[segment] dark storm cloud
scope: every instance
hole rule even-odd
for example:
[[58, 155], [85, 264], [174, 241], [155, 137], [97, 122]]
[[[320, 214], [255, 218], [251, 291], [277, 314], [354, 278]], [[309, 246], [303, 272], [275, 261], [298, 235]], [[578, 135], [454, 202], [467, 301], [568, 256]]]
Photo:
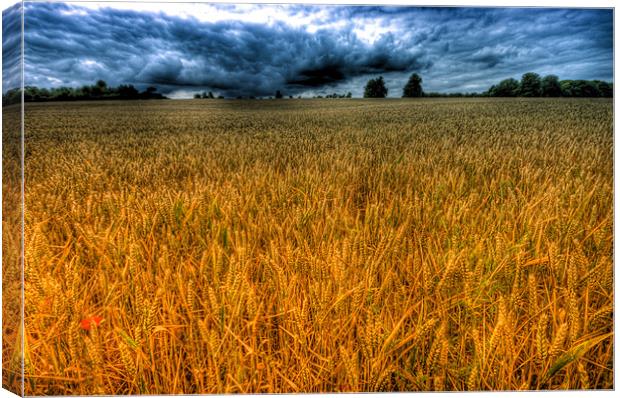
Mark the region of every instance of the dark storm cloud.
[[60, 80], [64, 84], [90, 82], [98, 78], [107, 79], [109, 83], [158, 84], [171, 91], [178, 87], [209, 87], [223, 90], [229, 95], [247, 94], [268, 95], [280, 88], [299, 89], [336, 83], [361, 74], [417, 69], [429, 63], [421, 53], [412, 52], [398, 45], [388, 34], [372, 46], [359, 41], [350, 31], [333, 32], [322, 29], [312, 35], [305, 30], [293, 28], [281, 22], [270, 26], [232, 21], [213, 23], [202, 23], [196, 20], [146, 13], [108, 9], [97, 11], [89, 10], [80, 15], [83, 9], [61, 4], [30, 4], [26, 14], [26, 60], [29, 84], [48, 85]]
[[[611, 10], [439, 8], [322, 6], [292, 5], [284, 8], [291, 18], [305, 18], [311, 25], [298, 27], [285, 20], [262, 24], [232, 20], [209, 22], [157, 13], [104, 8], [95, 10], [58, 3], [31, 3], [26, 6], [26, 46], [25, 55], [27, 84], [47, 86], [90, 84], [100, 78], [113, 85], [129, 83], [141, 86], [156, 85], [164, 92], [212, 89], [227, 95], [271, 95], [279, 88], [287, 93], [349, 91], [359, 95], [367, 78], [384, 74], [392, 95], [398, 96], [409, 74], [415, 71], [423, 76], [425, 91], [481, 91], [501, 79], [520, 76], [523, 72], [554, 73], [563, 78], [612, 79], [613, 22]], [[220, 5], [220, 9], [235, 13], [236, 5]]]

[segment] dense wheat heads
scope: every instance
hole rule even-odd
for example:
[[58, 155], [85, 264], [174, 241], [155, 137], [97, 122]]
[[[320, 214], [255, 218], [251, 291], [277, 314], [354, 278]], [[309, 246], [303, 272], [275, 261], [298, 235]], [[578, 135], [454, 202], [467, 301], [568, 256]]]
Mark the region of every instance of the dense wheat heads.
[[[28, 394], [93, 394], [462, 390], [592, 388], [613, 388], [612, 147], [612, 102], [587, 100], [492, 100], [456, 101], [164, 101], [156, 103], [34, 104], [27, 106], [26, 210], [27, 229], [26, 330], [29, 364], [26, 374]], [[86, 331], [79, 321], [97, 315], [105, 320]]]
[[21, 376], [22, 372], [22, 362], [21, 349], [23, 341], [20, 337], [22, 304], [22, 266], [20, 257], [22, 228], [21, 219], [21, 154], [21, 114], [19, 105], [2, 107], [2, 195], [3, 199], [2, 208], [2, 342], [2, 387], [19, 394], [22, 392]]

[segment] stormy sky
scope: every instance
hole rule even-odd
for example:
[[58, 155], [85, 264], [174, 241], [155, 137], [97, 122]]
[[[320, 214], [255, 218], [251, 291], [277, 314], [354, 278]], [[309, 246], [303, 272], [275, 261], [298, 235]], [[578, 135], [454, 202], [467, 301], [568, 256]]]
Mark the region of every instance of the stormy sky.
[[[269, 96], [280, 90], [287, 95], [313, 95], [350, 92], [361, 97], [366, 80], [382, 75], [386, 81], [390, 97], [399, 97], [410, 73], [421, 74], [425, 92], [485, 91], [492, 84], [509, 77], [519, 78], [523, 73], [556, 74], [562, 79], [596, 79], [613, 81], [613, 15], [610, 9], [512, 8], [440, 8], [356, 6], [233, 4], [60, 3], [25, 3], [25, 84], [43, 87], [77, 86], [103, 79], [110, 85], [133, 84], [140, 88], [152, 85], [171, 97], [182, 98], [204, 90], [232, 97], [239, 95]], [[10, 13], [4, 12], [3, 47], [10, 48], [17, 34], [6, 21]]]

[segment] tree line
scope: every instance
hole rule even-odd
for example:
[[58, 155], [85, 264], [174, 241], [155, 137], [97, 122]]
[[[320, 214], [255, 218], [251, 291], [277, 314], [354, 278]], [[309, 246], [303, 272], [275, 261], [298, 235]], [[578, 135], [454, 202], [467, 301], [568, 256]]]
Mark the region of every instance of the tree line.
[[[110, 87], [104, 80], [99, 80], [93, 85], [87, 85], [77, 88], [66, 87], [50, 88], [39, 88], [35, 86], [24, 86], [24, 102], [60, 101], [93, 100], [119, 100], [142, 99], [166, 99], [167, 97], [158, 92], [156, 87], [150, 86], [141, 92], [132, 85], [120, 85], [117, 87]], [[19, 88], [15, 88], [7, 91], [3, 96], [3, 105], [7, 105], [21, 102], [21, 93]]]
[[[194, 99], [224, 99], [225, 97], [221, 95], [216, 97], [211, 91], [204, 91], [201, 93], [195, 93], [193, 96]], [[320, 95], [311, 97], [315, 99], [328, 98], [352, 98], [352, 94], [353, 93], [349, 92], [345, 94], [332, 93], [334, 94]], [[283, 99], [285, 96], [281, 90], [277, 90], [274, 96], [268, 96], [267, 99]], [[257, 97], [253, 95], [245, 96], [240, 95], [235, 98], [238, 99], [257, 99]], [[288, 99], [294, 99], [294, 95], [288, 95]], [[301, 99], [301, 96], [297, 96], [297, 99]]]
[[[542, 77], [534, 72], [528, 72], [523, 75], [520, 81], [513, 78], [505, 79], [481, 93], [448, 93], [424, 92], [422, 85], [423, 79], [417, 74], [413, 72], [403, 89], [402, 98], [426, 97], [604, 97], [609, 98], [613, 97], [613, 83], [597, 80], [561, 80], [555, 75], [549, 75]], [[132, 85], [123, 84], [116, 87], [109, 87], [105, 81], [99, 80], [93, 85], [85, 85], [78, 88], [62, 87], [49, 89], [32, 86], [24, 86], [24, 100], [28, 102], [51, 101], [97, 100], [164, 99], [168, 98], [158, 92], [156, 87], [150, 86], [141, 92]], [[368, 81], [364, 89], [364, 98], [386, 98], [388, 91], [383, 76]], [[19, 103], [21, 99], [21, 93], [18, 88], [7, 91], [3, 96], [3, 105]], [[224, 99], [221, 95], [215, 96], [211, 91], [194, 94], [195, 99]], [[312, 98], [353, 98], [349, 91], [347, 94], [329, 94], [324, 97], [319, 95]], [[278, 89], [274, 97], [278, 99], [284, 98], [284, 94]], [[243, 97], [239, 95], [239, 99], [244, 98], [255, 99], [254, 96]]]
[[496, 85], [491, 86], [487, 92], [487, 96], [498, 97], [605, 97], [609, 98], [613, 96], [613, 84], [608, 82], [597, 80], [559, 80], [558, 76], [554, 75], [549, 75], [542, 77], [536, 73], [528, 72], [522, 76], [521, 81], [511, 78], [503, 80]]
[[[403, 89], [402, 98], [423, 97], [605, 97], [609, 98], [613, 96], [613, 83], [597, 80], [561, 80], [555, 75], [549, 75], [542, 77], [534, 72], [528, 72], [523, 75], [520, 81], [513, 78], [503, 80], [496, 85], [492, 85], [487, 91], [480, 93], [425, 93], [422, 88], [422, 78], [416, 73], [412, 74]], [[364, 90], [364, 98], [386, 98], [388, 91], [382, 76], [375, 79], [370, 79], [367, 83]]]
[[[203, 92], [194, 94], [194, 99], [212, 99], [216, 98], [212, 92], [210, 90], [208, 93], [205, 91]], [[224, 99], [224, 97], [220, 95], [220, 96], [216, 97], [219, 99]]]

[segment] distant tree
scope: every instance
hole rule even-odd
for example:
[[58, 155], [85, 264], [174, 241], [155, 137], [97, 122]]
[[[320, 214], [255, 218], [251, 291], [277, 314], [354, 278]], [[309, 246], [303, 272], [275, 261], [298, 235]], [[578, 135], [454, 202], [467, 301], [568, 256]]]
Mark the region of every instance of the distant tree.
[[275, 96], [276, 99], [280, 99], [283, 98], [283, 95], [280, 90], [277, 90]]
[[541, 96], [546, 97], [558, 97], [562, 95], [562, 90], [559, 81], [558, 77], [555, 75], [546, 75], [541, 81]]
[[85, 85], [78, 90], [77, 96], [80, 97], [87, 98], [91, 96], [92, 90], [91, 86]]
[[346, 96], [346, 98], [352, 98], [352, 93], [350, 92], [348, 92]]
[[518, 96], [533, 96], [556, 97], [560, 96], [569, 97], [613, 97], [613, 83], [596, 80], [563, 80], [559, 81], [557, 76], [553, 75], [548, 75], [541, 79], [536, 73], [525, 73], [520, 84], [514, 79], [506, 79], [496, 85], [491, 86], [488, 91], [480, 94], [477, 93], [465, 94], [473, 96], [501, 96], [505, 97]]
[[601, 97], [601, 92], [599, 89], [599, 85], [592, 81], [580, 80], [564, 80], [559, 82], [562, 89], [562, 95], [569, 97]]
[[607, 98], [613, 97], [613, 84], [607, 82], [601, 81], [594, 81], [594, 82], [598, 87], [598, 91], [600, 92], [600, 96], [603, 97], [609, 97]]
[[[76, 93], [74, 89], [66, 87], [60, 87], [56, 89], [53, 89], [53, 91], [52, 95], [50, 99], [55, 100], [68, 100], [76, 97]], [[124, 86], [119, 86], [119, 93], [121, 93], [120, 88]]]
[[199, 99], [204, 98], [203, 96], [202, 98], [200, 93], [195, 93], [197, 94], [194, 94], [193, 98], [195, 99]]
[[364, 98], [384, 98], [387, 96], [388, 90], [385, 85], [382, 75], [378, 78], [374, 79], [370, 79], [367, 83], [365, 87], [364, 94]]
[[208, 97], [207, 92], [205, 91], [203, 91], [201, 95], [200, 93], [200, 98], [205, 99], [209, 98]]
[[520, 87], [519, 83], [516, 79], [511, 78], [500, 81], [500, 83], [495, 86], [492, 86], [489, 92], [489, 96], [500, 97], [516, 97], [519, 93]]
[[46, 88], [43, 88], [39, 89], [39, 97], [44, 100], [46, 100], [50, 98], [51, 96], [50, 90], [49, 90]]
[[210, 90], [207, 95], [208, 98], [210, 99], [214, 99], [214, 96], [212, 92]]
[[120, 85], [117, 89], [117, 91], [120, 97], [129, 99], [132, 98], [137, 98], [139, 93], [137, 89], [132, 85]]
[[562, 92], [562, 96], [569, 97], [580, 97], [582, 93], [580, 88], [578, 84], [576, 84], [576, 81], [572, 80], [564, 80], [560, 81], [560, 83], [561, 88]]
[[[147, 99], [162, 99], [167, 98], [161, 94], [156, 92], [156, 88], [152, 87], [141, 93], [132, 85], [128, 85], [122, 84], [117, 87], [108, 87], [104, 80], [99, 80], [93, 85], [87, 85], [77, 88], [66, 87], [46, 88], [40, 88], [33, 86], [28, 86], [24, 87], [24, 101], [55, 101], [86, 100], [117, 99], [123, 100], [140, 98]], [[21, 93], [17, 90], [3, 95], [3, 103], [10, 101], [21, 100]]]
[[102, 96], [106, 93], [107, 89], [107, 85], [105, 81], [102, 80], [98, 80], [95, 85], [94, 85], [90, 88], [89, 95], [94, 97], [98, 97]]
[[541, 94], [541, 80], [539, 75], [535, 73], [530, 72], [526, 73], [522, 76], [520, 87], [520, 95], [524, 97], [539, 97]]
[[409, 97], [407, 98], [416, 97], [423, 97], [423, 92], [421, 84], [422, 83], [422, 79], [418, 74], [414, 73], [410, 77], [407, 83], [404, 88], [402, 97]]
[[291, 95], [289, 95], [289, 99], [293, 99], [293, 96]]
[[38, 96], [38, 88], [33, 86], [25, 86], [24, 89], [24, 100], [27, 101], [36, 101]]
[[598, 85], [593, 81], [588, 81], [581, 80], [577, 81], [579, 82], [581, 89], [583, 98], [584, 97], [600, 97], [601, 95]]
[[148, 86], [144, 92], [140, 93], [139, 97], [143, 99], [162, 99], [166, 97], [157, 92], [157, 88], [153, 86]]
[[216, 98], [220, 99], [224, 99], [224, 96], [220, 95]]
[[20, 88], [17, 88], [9, 90], [7, 92], [3, 94], [3, 106], [21, 103], [21, 90]]

